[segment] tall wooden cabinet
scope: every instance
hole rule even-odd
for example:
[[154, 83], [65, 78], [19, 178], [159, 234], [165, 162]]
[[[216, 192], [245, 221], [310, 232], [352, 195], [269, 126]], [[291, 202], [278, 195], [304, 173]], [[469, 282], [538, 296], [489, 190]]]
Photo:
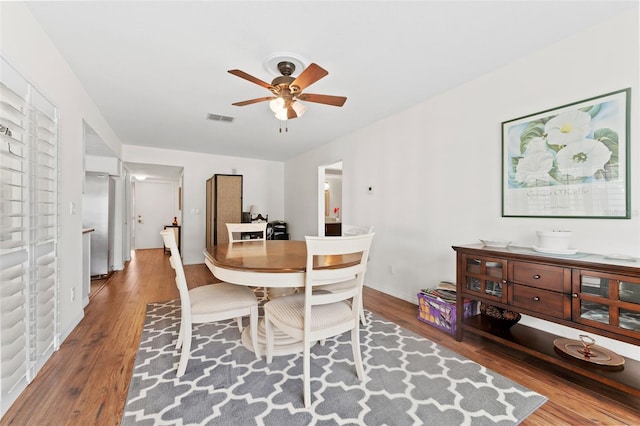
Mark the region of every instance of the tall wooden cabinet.
[[206, 249], [218, 244], [223, 244], [228, 242], [228, 236], [225, 223], [240, 223], [242, 216], [243, 175], [234, 175], [216, 174], [206, 181]]

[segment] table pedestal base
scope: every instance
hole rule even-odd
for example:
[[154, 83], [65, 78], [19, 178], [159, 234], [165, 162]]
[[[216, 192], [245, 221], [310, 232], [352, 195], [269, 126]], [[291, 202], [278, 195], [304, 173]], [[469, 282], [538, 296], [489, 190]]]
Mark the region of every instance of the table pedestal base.
[[[273, 356], [280, 356], [298, 353], [302, 353], [303, 349], [303, 341], [292, 338], [292, 337], [282, 332], [276, 328], [274, 331], [274, 341]], [[260, 318], [258, 325], [258, 343], [261, 357], [266, 357], [266, 337], [265, 322], [264, 318]], [[255, 353], [252, 342], [250, 327], [245, 327], [242, 333], [241, 338], [243, 345], [249, 350]]]
[[[297, 293], [300, 290], [296, 287], [268, 287], [266, 296], [268, 300], [272, 300], [276, 298]], [[304, 291], [304, 289], [301, 290]]]

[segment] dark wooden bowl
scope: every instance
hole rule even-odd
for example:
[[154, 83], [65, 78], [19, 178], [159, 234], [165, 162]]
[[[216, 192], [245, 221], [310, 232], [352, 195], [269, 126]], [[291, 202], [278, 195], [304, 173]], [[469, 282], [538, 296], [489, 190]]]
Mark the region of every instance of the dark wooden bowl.
[[520, 313], [516, 318], [510, 319], [506, 319], [493, 317], [482, 313], [483, 321], [487, 321], [492, 329], [501, 330], [506, 330], [510, 328], [518, 322], [521, 318]]
[[492, 329], [501, 330], [506, 330], [513, 326], [521, 319], [521, 315], [516, 312], [506, 310], [506, 309], [482, 303], [480, 307], [481, 315], [484, 321], [487, 321]]

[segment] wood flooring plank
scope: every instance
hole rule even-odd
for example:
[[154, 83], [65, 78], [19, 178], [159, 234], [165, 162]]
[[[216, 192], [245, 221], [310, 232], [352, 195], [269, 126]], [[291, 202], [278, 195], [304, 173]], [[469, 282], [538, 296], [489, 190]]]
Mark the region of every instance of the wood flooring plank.
[[[121, 420], [145, 315], [148, 303], [178, 298], [173, 271], [162, 249], [137, 250], [124, 270], [113, 273], [100, 290], [92, 294], [83, 319], [1, 420], [0, 425], [119, 425]], [[555, 425], [640, 425], [640, 398], [619, 392], [589, 380], [544, 364], [538, 360], [475, 335], [465, 336], [464, 342], [458, 342], [450, 335], [417, 320], [417, 305], [365, 287], [364, 304], [367, 309], [416, 333], [481, 364], [547, 397], [549, 401], [523, 421], [523, 426]], [[217, 282], [204, 264], [185, 266], [185, 274], [191, 287]]]

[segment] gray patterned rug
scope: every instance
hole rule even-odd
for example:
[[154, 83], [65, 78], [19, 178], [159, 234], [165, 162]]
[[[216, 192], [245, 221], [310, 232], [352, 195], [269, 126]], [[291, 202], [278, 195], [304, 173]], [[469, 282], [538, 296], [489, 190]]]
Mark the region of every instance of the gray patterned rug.
[[301, 354], [275, 357], [271, 364], [256, 359], [253, 353], [243, 347], [234, 321], [197, 325], [194, 330], [191, 358], [185, 375], [179, 379], [174, 376], [180, 354], [174, 347], [178, 332], [180, 310], [178, 301], [149, 304], [122, 421], [122, 425], [173, 425], [196, 424], [219, 425], [410, 425], [421, 424], [444, 425], [512, 425], [520, 422], [544, 403], [546, 398], [482, 366], [413, 333], [368, 312], [369, 324], [361, 329], [362, 353], [368, 380], [363, 383], [357, 379], [351, 353], [349, 332], [312, 348], [311, 371], [312, 408], [304, 409], [302, 398], [302, 377]]

